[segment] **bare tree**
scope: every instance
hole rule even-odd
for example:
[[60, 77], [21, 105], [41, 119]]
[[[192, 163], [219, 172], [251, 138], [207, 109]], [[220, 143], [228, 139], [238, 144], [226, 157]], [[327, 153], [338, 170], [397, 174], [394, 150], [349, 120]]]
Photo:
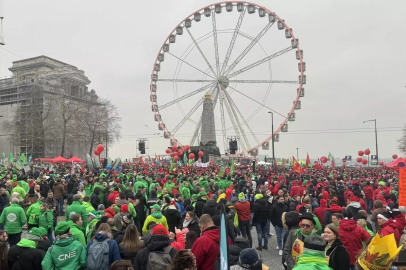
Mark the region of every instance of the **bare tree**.
[[406, 123], [405, 126], [404, 126], [402, 135], [400, 139], [398, 139], [398, 148], [400, 152], [405, 153], [406, 153]]
[[[89, 155], [92, 155], [95, 144], [102, 143], [107, 145], [111, 145], [120, 139], [121, 127], [121, 118], [118, 113], [117, 107], [108, 100], [104, 99], [99, 99], [97, 104], [86, 106], [77, 117], [76, 121], [78, 124], [78, 128], [81, 140], [85, 141], [89, 146]], [[106, 146], [106, 156], [108, 149]]]

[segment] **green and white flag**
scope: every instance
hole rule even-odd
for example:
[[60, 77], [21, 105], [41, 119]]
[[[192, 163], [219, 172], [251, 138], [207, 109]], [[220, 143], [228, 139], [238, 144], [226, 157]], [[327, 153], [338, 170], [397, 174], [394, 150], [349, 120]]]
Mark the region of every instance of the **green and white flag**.
[[335, 158], [333, 156], [330, 152], [328, 156], [328, 161], [330, 161]]
[[10, 163], [14, 163], [14, 161], [13, 154], [11, 153], [9, 153], [9, 161]]
[[2, 160], [2, 164], [4, 164], [6, 159], [6, 156], [4, 151], [3, 150]]
[[230, 175], [233, 175], [235, 171], [235, 168], [234, 159], [232, 159], [231, 167], [230, 171]]

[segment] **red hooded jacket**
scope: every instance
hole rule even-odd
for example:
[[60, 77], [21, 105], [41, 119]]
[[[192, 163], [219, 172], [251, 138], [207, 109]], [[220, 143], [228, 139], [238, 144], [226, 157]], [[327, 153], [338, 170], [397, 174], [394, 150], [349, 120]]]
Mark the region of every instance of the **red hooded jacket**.
[[330, 199], [330, 193], [328, 191], [324, 190], [322, 192], [323, 199], [327, 201]]
[[301, 207], [306, 205], [306, 203], [302, 203], [296, 207], [295, 211], [298, 212], [299, 212]]
[[368, 241], [371, 236], [366, 230], [358, 226], [356, 221], [352, 219], [344, 219], [340, 221], [340, 226], [338, 227], [339, 231], [340, 240], [342, 241], [344, 246], [349, 254], [350, 258], [350, 265], [354, 265], [359, 251], [363, 248], [362, 241]]
[[406, 227], [406, 223], [405, 214], [400, 214], [394, 217], [395, 222], [396, 221], [395, 223], [399, 233], [401, 236], [403, 233], [403, 231]]
[[233, 192], [233, 189], [231, 188], [227, 188], [226, 191], [226, 198], [227, 202], [229, 202]]
[[108, 197], [108, 201], [110, 201], [114, 203], [115, 203], [116, 198], [119, 197], [119, 193], [120, 195], [119, 191], [113, 191]]
[[300, 180], [297, 185], [292, 186], [290, 192], [290, 196], [291, 198], [295, 198], [297, 196], [303, 196], [303, 193], [302, 184]]
[[327, 207], [327, 201], [325, 199], [321, 199], [320, 202], [320, 207], [316, 208], [314, 211], [314, 213], [322, 224], [323, 221], [323, 218], [325, 213], [328, 208]]
[[363, 189], [365, 196], [366, 199], [369, 200], [373, 200], [373, 194], [374, 190], [373, 190], [372, 186], [368, 185], [366, 185]]
[[104, 210], [104, 216], [107, 216], [109, 218], [114, 218], [115, 214], [116, 215], [115, 211], [109, 208], [108, 208]]
[[[381, 226], [381, 231], [380, 229], [379, 234], [381, 237], [392, 234], [393, 232], [397, 245], [399, 245], [399, 243], [401, 235], [399, 232], [397, 227], [396, 226], [396, 222], [391, 218]], [[341, 227], [341, 224], [340, 225]]]
[[[198, 270], [214, 270], [216, 260], [220, 252], [219, 245], [220, 232], [218, 227], [210, 227], [204, 230], [201, 237], [197, 238], [191, 249], [192, 252], [196, 258], [196, 265]], [[229, 245], [233, 245], [230, 239], [228, 239]]]

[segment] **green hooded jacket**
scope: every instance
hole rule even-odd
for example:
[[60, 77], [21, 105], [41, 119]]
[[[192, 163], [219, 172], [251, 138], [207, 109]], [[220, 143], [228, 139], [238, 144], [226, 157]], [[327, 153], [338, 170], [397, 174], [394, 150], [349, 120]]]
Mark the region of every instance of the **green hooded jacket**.
[[77, 201], [73, 201], [71, 205], [67, 207], [65, 215], [66, 216], [66, 220], [64, 221], [69, 221], [69, 217], [71, 212], [73, 212], [76, 214], [77, 214], [81, 215], [83, 222], [83, 228], [85, 228], [87, 224], [87, 220], [86, 213], [87, 215], [86, 209], [82, 204], [81, 202]]
[[66, 238], [57, 238], [52, 247], [48, 249], [48, 250], [42, 262], [42, 270], [76, 270], [85, 269], [87, 255], [86, 248], [72, 236]]
[[189, 187], [184, 186], [180, 189], [180, 193], [182, 194], [183, 199], [187, 199], [186, 198], [190, 199], [190, 195], [191, 196]]
[[19, 185], [23, 188], [26, 193], [28, 193], [28, 192], [30, 188], [27, 182], [20, 180], [19, 182], [18, 180], [18, 185]]
[[84, 190], [86, 194], [86, 196], [90, 196], [89, 197], [92, 195], [94, 188], [91, 184], [88, 184], [88, 185], [84, 187]]
[[23, 238], [24, 239], [19, 240], [21, 241], [17, 243], [17, 246], [22, 247], [32, 248], [36, 248], [36, 243], [34, 241]]
[[47, 210], [49, 211], [41, 210], [39, 217], [39, 227], [45, 228], [48, 232], [50, 228], [52, 231], [53, 229], [53, 210]]
[[157, 224], [161, 224], [165, 226], [168, 231], [169, 228], [167, 222], [166, 217], [161, 214], [161, 213], [157, 211], [155, 212], [154, 212], [145, 219], [144, 225], [142, 229], [142, 234], [144, 234], [148, 231], [147, 226], [149, 222], [153, 221]]
[[75, 239], [85, 246], [86, 246], [86, 242], [85, 238], [84, 229], [79, 226], [71, 221], [68, 222], [70, 227], [70, 232], [74, 237]]
[[325, 258], [324, 254], [316, 251], [303, 251], [305, 252], [301, 255], [297, 257], [297, 263], [293, 269], [296, 270], [310, 270], [308, 269], [317, 270], [333, 270], [328, 266], [328, 262]]
[[22, 227], [27, 221], [27, 219], [25, 213], [23, 209], [20, 205], [16, 204], [11, 204], [11, 205], [3, 209], [3, 211], [0, 217], [0, 223], [4, 225], [4, 230], [9, 234], [16, 234], [21, 232], [22, 231]]
[[85, 207], [86, 211], [86, 215], [87, 214], [92, 211], [96, 211], [95, 210], [91, 204], [89, 203], [91, 202], [82, 202], [82, 206]]
[[94, 227], [99, 220], [98, 218], [95, 218], [91, 220], [88, 224], [86, 228], [86, 236], [87, 242], [89, 242], [91, 238], [92, 230], [93, 232]]
[[105, 186], [101, 185], [100, 183], [96, 182], [96, 184], [94, 186], [93, 190], [97, 187], [99, 187], [100, 188], [99, 197], [100, 202], [103, 202], [104, 198], [104, 194]]
[[19, 193], [19, 199], [25, 198], [26, 194], [27, 194], [26, 191], [20, 186], [18, 185], [12, 189], [12, 193], [15, 192]]
[[27, 210], [26, 214], [29, 219], [28, 222], [28, 224], [32, 224], [37, 225], [39, 224], [38, 220], [40, 215], [41, 209], [42, 201], [38, 201], [30, 206]]

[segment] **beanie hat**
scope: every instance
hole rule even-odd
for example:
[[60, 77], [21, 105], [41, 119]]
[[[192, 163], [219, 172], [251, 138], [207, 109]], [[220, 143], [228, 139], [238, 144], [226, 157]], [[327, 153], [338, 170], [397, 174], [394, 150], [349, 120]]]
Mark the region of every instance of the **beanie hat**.
[[295, 211], [290, 211], [285, 214], [285, 224], [289, 227], [291, 227], [295, 225], [299, 224], [300, 220], [300, 214]]
[[99, 204], [98, 207], [97, 211], [98, 209], [98, 211], [105, 210], [105, 208], [104, 204]]
[[243, 192], [242, 192], [240, 193], [239, 193], [238, 197], [238, 201], [241, 202], [245, 202], [246, 200], [245, 196]]
[[153, 229], [153, 233], [151, 234], [156, 235], [168, 235], [168, 231], [165, 226], [161, 224], [157, 224]]
[[247, 269], [256, 269], [257, 264], [258, 265], [262, 267], [262, 260], [261, 260], [259, 255], [255, 249], [251, 248], [247, 248], [242, 250], [239, 257], [239, 261], [238, 263], [242, 268]]
[[160, 211], [160, 206], [157, 204], [155, 204], [151, 206], [150, 209], [154, 209], [158, 211]]
[[322, 237], [316, 234], [314, 234], [305, 238], [304, 245], [304, 251], [312, 251], [321, 252], [324, 254], [326, 243]]
[[216, 194], [213, 194], [210, 199], [211, 200], [217, 201], [218, 197]]
[[55, 228], [55, 232], [57, 235], [61, 235], [67, 233], [67, 232], [70, 228], [70, 224], [67, 222], [60, 222], [60, 224], [59, 222]]
[[38, 228], [34, 227], [29, 231], [27, 232], [26, 239], [36, 241], [43, 241], [43, 236], [45, 235], [46, 237], [47, 233], [47, 232], [45, 228]]
[[128, 213], [128, 211], [129, 209], [127, 204], [125, 204], [121, 206], [120, 211], [120, 212], [124, 213]]
[[238, 198], [236, 197], [232, 197], [230, 201], [232, 205], [233, 204], [234, 204], [238, 202]]
[[213, 216], [212, 217], [213, 222], [216, 226], [220, 226], [221, 219], [220, 215], [215, 215]]
[[255, 197], [256, 200], [262, 199], [263, 197], [263, 195], [261, 194], [256, 194]]

